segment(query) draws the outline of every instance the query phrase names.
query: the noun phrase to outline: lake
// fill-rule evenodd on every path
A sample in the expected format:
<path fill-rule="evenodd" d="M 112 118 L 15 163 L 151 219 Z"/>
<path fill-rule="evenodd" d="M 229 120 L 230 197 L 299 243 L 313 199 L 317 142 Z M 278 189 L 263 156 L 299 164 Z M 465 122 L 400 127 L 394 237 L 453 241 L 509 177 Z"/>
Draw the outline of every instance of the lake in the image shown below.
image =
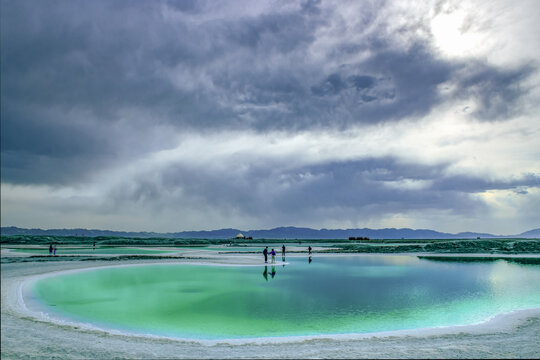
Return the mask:
<path fill-rule="evenodd" d="M 118 266 L 46 277 L 33 283 L 30 298 L 44 311 L 53 316 L 126 332 L 198 339 L 279 337 L 363 333 L 473 324 L 484 321 L 497 314 L 516 310 L 540 307 L 540 266 L 518 264 L 500 260 L 489 262 L 442 262 L 420 259 L 414 256 L 389 256 L 352 255 L 348 256 L 315 256 L 310 263 L 307 256 L 286 258 L 287 263 L 264 266 L 216 266 L 177 264 Z"/>

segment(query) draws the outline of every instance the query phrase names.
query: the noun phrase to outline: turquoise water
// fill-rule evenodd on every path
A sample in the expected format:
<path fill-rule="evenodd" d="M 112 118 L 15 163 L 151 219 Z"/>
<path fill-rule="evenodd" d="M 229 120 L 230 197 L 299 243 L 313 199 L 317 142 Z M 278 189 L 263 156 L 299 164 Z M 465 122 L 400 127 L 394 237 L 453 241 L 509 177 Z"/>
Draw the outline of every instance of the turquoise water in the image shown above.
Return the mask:
<path fill-rule="evenodd" d="M 511 264 L 503 260 L 487 263 L 442 263 L 418 259 L 412 256 L 342 256 L 338 257 L 314 257 L 310 263 L 307 258 L 288 258 L 289 265 L 249 266 L 150 265 L 146 266 L 114 267 L 40 279 L 34 286 L 35 295 L 55 314 L 81 321 L 128 331 L 187 338 L 207 339 L 359 333 L 363 333 L 478 323 L 496 314 L 521 309 L 540 307 L 540 266 Z"/>
<path fill-rule="evenodd" d="M 223 247 L 215 246 L 193 247 L 189 247 L 185 246 L 187 247 L 177 247 L 178 249 L 187 250 L 202 251 L 225 252 L 260 252 L 262 251 L 260 246 L 256 247 L 243 247 L 237 246 L 239 247 L 231 246 L 221 246 Z"/>
<path fill-rule="evenodd" d="M 164 253 L 179 252 L 176 249 L 170 250 L 142 249 L 138 248 L 131 248 L 119 247 L 115 248 L 111 247 L 93 249 L 92 247 L 86 248 L 77 248 L 73 247 L 69 248 L 58 247 L 55 255 L 63 255 L 70 254 L 68 255 L 83 254 L 94 254 L 98 255 L 107 254 L 159 254 Z M 44 248 L 24 248 L 10 249 L 15 252 L 37 254 L 49 255 L 49 251 L 48 247 Z"/>

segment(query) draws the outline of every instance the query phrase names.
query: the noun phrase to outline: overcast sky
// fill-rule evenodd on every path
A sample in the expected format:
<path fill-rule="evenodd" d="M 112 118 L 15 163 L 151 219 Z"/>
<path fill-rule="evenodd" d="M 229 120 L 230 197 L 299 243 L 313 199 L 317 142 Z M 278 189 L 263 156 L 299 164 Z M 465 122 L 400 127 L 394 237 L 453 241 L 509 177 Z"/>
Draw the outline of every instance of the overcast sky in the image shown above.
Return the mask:
<path fill-rule="evenodd" d="M 188 1 L 52 1 L 1 0 L 1 226 L 56 228 L 87 228 L 163 232 L 225 228 L 264 229 L 279 226 L 304 226 L 316 228 L 389 227 L 429 228 L 447 232 L 474 231 L 513 235 L 540 226 L 540 0 L 435 1 Z"/>

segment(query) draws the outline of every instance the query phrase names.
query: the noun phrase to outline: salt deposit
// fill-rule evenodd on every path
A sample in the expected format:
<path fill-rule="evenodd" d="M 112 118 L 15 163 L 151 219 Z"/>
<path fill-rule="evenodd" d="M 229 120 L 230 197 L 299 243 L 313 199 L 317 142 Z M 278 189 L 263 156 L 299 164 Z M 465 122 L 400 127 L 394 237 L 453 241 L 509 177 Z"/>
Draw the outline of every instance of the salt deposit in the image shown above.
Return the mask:
<path fill-rule="evenodd" d="M 231 342 L 223 341 L 207 342 L 181 341 L 163 338 L 132 336 L 81 328 L 75 324 L 59 324 L 41 319 L 25 309 L 21 288 L 23 282 L 35 276 L 52 272 L 103 266 L 110 266 L 112 262 L 71 262 L 23 263 L 2 264 L 1 343 L 1 354 L 3 359 L 27 357 L 48 358 L 54 357 L 73 358 L 247 358 L 463 358 L 540 357 L 540 309 L 522 311 L 498 316 L 487 322 L 473 326 L 444 328 L 350 336 L 321 336 L 314 338 L 259 339 L 247 342 Z M 257 264 L 261 261 L 255 255 L 236 256 L 220 256 L 204 262 L 211 263 Z M 130 263 L 152 263 L 156 260 L 130 261 Z"/>

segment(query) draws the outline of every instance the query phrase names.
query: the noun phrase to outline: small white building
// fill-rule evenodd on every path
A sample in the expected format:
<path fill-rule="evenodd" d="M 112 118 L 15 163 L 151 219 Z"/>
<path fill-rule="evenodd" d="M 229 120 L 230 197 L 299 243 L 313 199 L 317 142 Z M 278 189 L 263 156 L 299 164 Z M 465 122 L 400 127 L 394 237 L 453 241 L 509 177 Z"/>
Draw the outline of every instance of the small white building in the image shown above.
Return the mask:
<path fill-rule="evenodd" d="M 234 238 L 239 239 L 245 239 L 245 236 L 241 233 L 240 233 Z"/>

